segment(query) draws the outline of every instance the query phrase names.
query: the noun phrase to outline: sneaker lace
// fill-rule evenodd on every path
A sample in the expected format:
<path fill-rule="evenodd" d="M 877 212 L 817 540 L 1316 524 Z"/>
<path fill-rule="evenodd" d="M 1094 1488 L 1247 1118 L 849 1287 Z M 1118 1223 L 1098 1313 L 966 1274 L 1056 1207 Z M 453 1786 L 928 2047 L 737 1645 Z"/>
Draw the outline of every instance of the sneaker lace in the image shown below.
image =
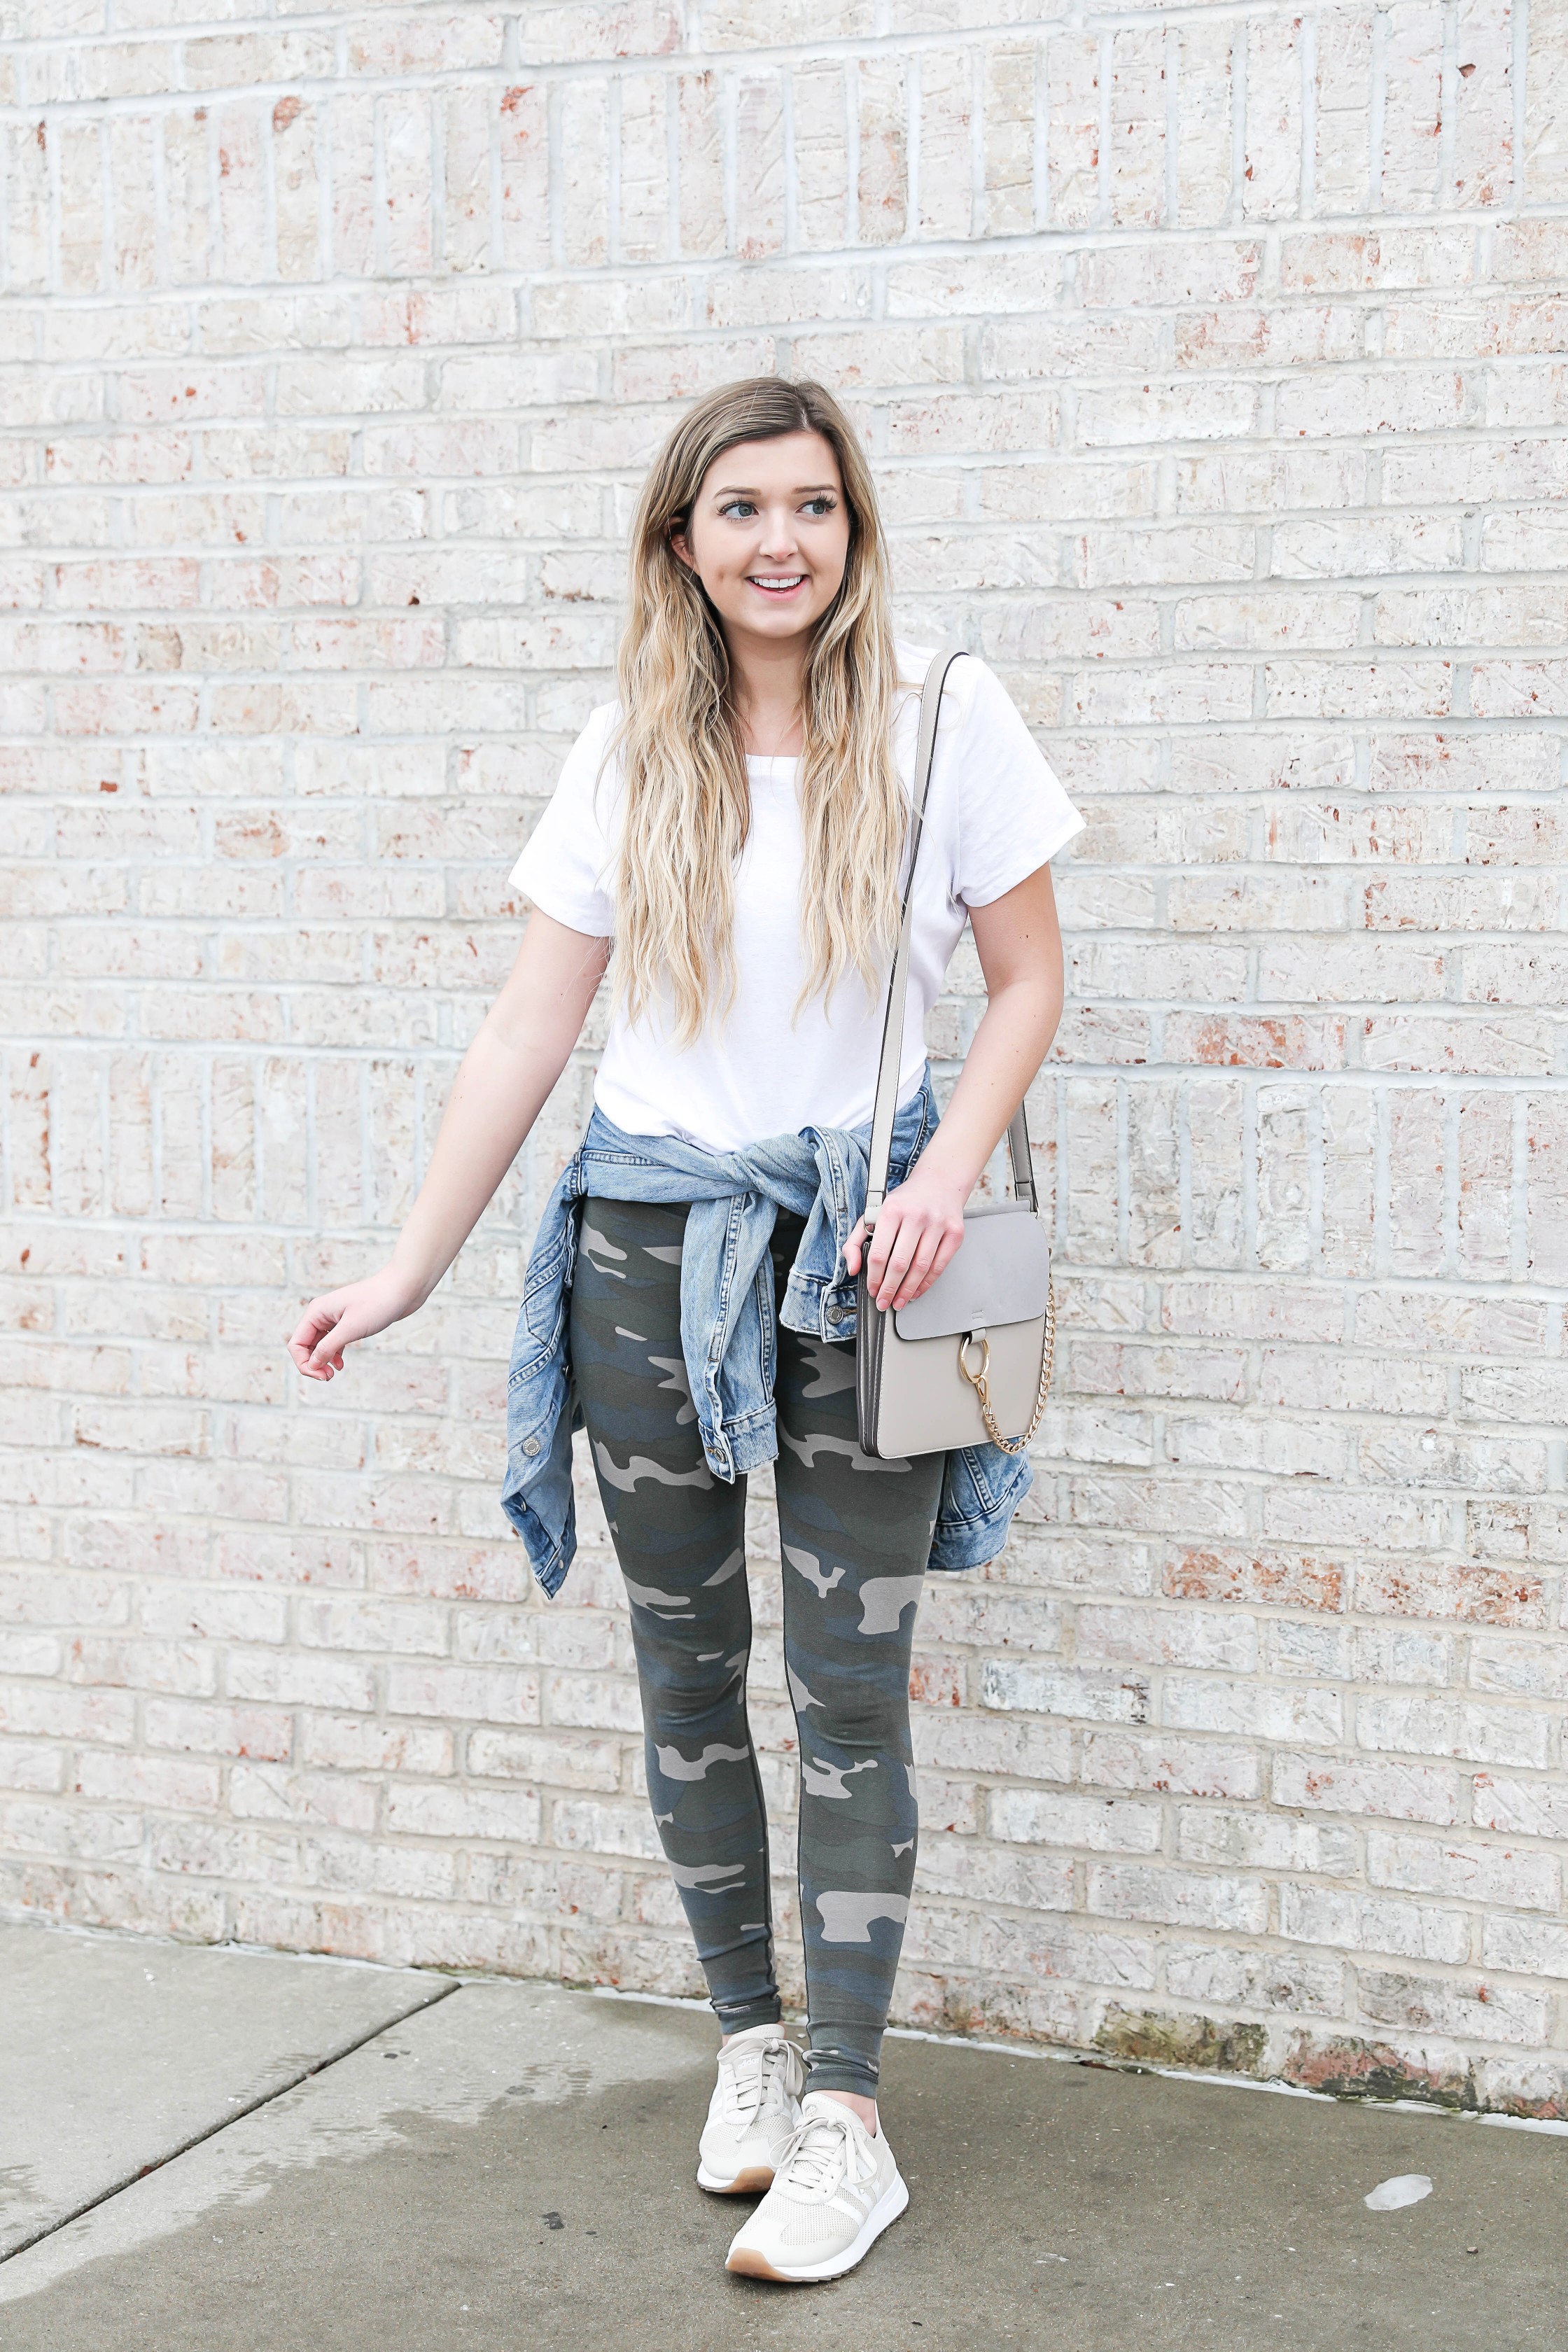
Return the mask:
<path fill-rule="evenodd" d="M 859 2172 L 853 2153 L 853 2137 L 847 2121 L 816 2115 L 802 2120 L 775 2159 L 775 2178 L 794 2189 L 824 2199 L 831 2197 L 852 2168 Z"/>
<path fill-rule="evenodd" d="M 792 2047 L 782 2034 L 778 2039 L 750 2044 L 731 2055 L 727 2053 L 721 2056 L 721 2072 L 726 2086 L 726 2111 L 731 2121 L 748 2122 L 762 2111 L 775 2076 L 791 2064 Z"/>

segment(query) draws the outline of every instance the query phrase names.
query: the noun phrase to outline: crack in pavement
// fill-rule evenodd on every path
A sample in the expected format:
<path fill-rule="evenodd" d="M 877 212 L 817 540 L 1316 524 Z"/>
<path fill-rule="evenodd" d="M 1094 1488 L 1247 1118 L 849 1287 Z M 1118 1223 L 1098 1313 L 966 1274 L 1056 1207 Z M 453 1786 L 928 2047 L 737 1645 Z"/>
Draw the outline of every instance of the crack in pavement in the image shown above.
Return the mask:
<path fill-rule="evenodd" d="M 461 1989 L 462 1979 L 456 1978 L 444 1981 L 396 2018 L 385 2019 L 348 2039 L 252 2098 L 237 2105 L 232 2112 L 187 2135 L 160 2154 L 61 2212 L 0 2253 L 0 2267 L 116 2198 L 139 2181 L 283 2096 L 382 2036 L 397 2030 Z"/>

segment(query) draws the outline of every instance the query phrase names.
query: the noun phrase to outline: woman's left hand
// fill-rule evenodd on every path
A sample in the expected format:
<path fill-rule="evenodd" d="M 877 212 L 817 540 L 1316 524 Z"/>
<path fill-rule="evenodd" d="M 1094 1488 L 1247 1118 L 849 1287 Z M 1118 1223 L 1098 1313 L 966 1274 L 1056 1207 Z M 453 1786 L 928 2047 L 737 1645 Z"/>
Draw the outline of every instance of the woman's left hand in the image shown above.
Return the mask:
<path fill-rule="evenodd" d="M 971 1186 L 947 1175 L 927 1157 L 922 1157 L 906 1181 L 886 1195 L 868 1241 L 867 1276 L 876 1305 L 884 1311 L 907 1307 L 926 1291 L 952 1260 L 963 1239 L 963 1206 Z M 846 1244 L 845 1260 L 848 1274 L 858 1276 L 868 1234 L 864 1217 L 856 1225 Z"/>

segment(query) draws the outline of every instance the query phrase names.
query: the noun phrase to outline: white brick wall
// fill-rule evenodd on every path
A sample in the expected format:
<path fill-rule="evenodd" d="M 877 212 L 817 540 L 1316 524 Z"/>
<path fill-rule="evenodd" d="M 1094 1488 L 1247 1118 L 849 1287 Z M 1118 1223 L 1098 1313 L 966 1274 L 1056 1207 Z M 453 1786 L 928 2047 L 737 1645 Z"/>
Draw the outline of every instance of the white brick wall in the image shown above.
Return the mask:
<path fill-rule="evenodd" d="M 1034 1107 L 1056 1222 L 1065 1338 L 1035 1503 L 1002 1563 L 930 1591 L 916 1671 L 927 1833 L 900 1997 L 904 2017 L 1548 2113 L 1568 2111 L 1564 1298 L 1568 1297 L 1568 14 L 1562 0 L 1043 14 L 1015 0 L 655 0 L 203 13 L 168 0 L 39 1 L 0 46 L 2 770 L 8 797 L 0 1894 L 13 1907 L 185 1934 L 689 1990 L 694 1975 L 645 1808 L 627 1633 L 599 1522 L 560 1603 L 542 1606 L 498 1509 L 503 1365 L 527 1234 L 588 1097 L 588 1055 L 444 1292 L 328 1392 L 300 1392 L 280 1347 L 304 1295 L 372 1266 L 407 1205 L 457 1057 L 516 946 L 504 873 L 612 659 L 624 528 L 640 467 L 688 394 L 774 364 L 840 387 L 877 454 L 909 628 L 958 632 L 1000 668 L 1090 820 L 1061 874 L 1073 1003 Z M 758 1729 L 781 1818 L 794 1786 L 772 1561 L 758 1536 Z M 973 1016 L 975 970 L 963 958 L 932 1044 L 951 1058 Z"/>

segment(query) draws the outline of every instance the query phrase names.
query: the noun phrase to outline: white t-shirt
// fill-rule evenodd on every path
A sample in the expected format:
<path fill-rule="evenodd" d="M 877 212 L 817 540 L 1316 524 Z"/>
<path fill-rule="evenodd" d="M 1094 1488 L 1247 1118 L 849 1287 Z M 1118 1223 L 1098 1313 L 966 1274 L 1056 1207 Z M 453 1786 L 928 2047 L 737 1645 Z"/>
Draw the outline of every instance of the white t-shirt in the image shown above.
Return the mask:
<path fill-rule="evenodd" d="M 799 921 L 801 848 L 795 758 L 750 758 L 752 820 L 734 888 L 736 992 L 727 1019 L 682 1052 L 673 1046 L 668 1008 L 656 1006 L 634 1024 L 617 1005 L 595 1082 L 595 1099 L 607 1117 L 629 1133 L 673 1136 L 719 1152 L 807 1126 L 855 1127 L 871 1117 L 884 1013 L 885 982 L 873 1001 L 856 972 L 840 980 L 826 1008 L 819 996 L 791 1019 L 805 975 Z M 969 908 L 992 903 L 1049 860 L 1083 824 L 999 680 L 981 660 L 966 656 L 949 671 L 915 875 L 910 967 L 900 1070 L 900 1102 L 916 1091 L 925 1060 L 924 1021 L 942 988 Z M 600 938 L 615 935 L 614 874 L 622 784 L 613 766 L 595 783 L 619 705 L 596 708 L 565 761 L 555 792 L 509 877 L 536 907 L 569 928 Z M 931 655 L 900 642 L 900 675 L 911 681 L 894 723 L 894 759 L 907 787 L 912 782 L 921 682 Z"/>

